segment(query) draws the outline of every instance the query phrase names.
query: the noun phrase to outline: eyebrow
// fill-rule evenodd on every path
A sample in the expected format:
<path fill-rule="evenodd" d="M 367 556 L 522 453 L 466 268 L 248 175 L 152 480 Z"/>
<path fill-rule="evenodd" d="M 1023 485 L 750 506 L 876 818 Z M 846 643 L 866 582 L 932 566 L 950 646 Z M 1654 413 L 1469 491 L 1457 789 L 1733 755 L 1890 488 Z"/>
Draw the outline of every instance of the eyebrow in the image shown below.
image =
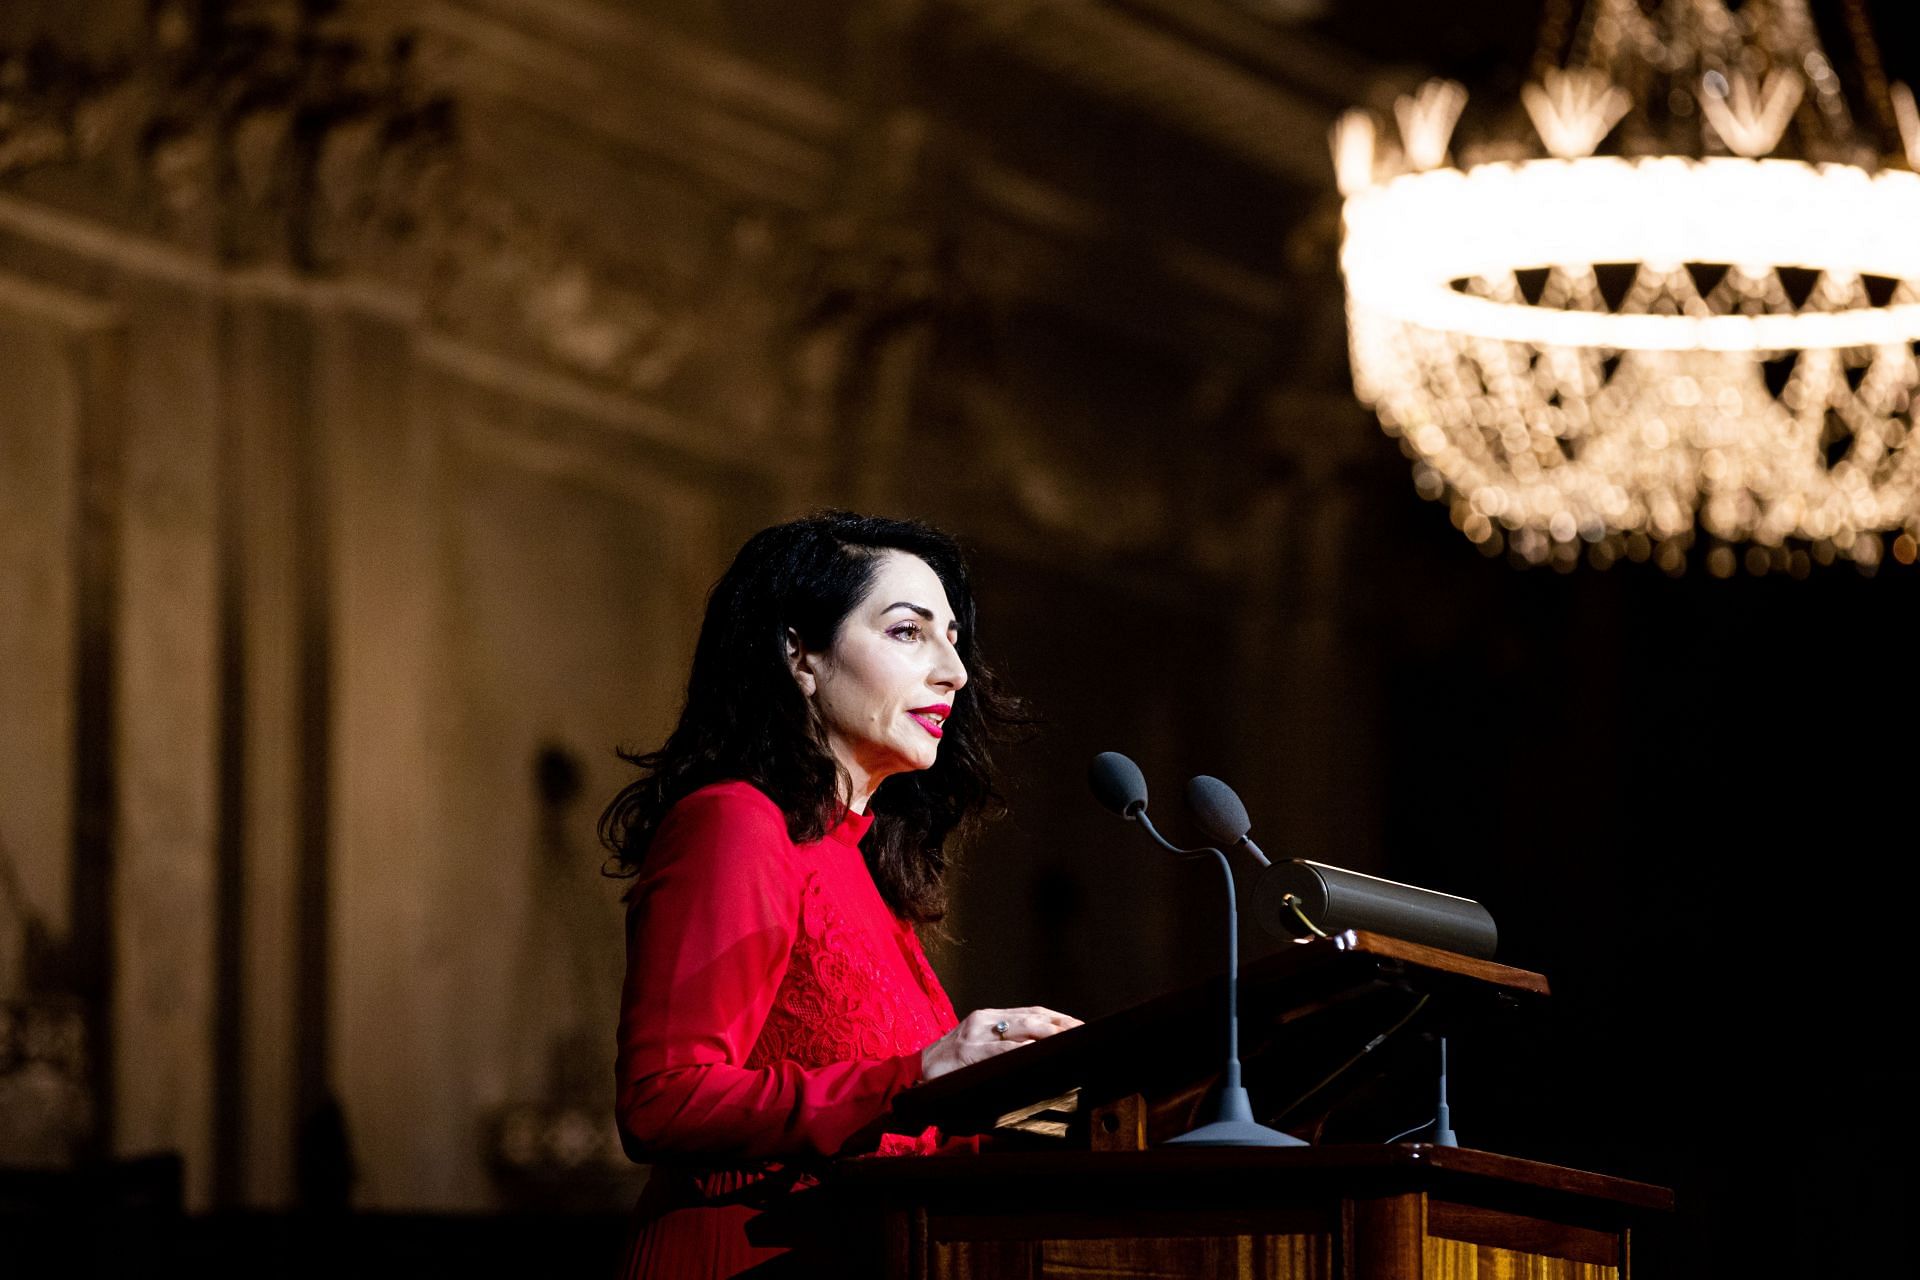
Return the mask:
<path fill-rule="evenodd" d="M 898 609 L 907 609 L 930 623 L 934 621 L 935 615 L 932 610 L 920 605 L 905 601 L 899 601 L 887 606 L 883 613 L 889 613 Z M 957 620 L 948 624 L 948 630 L 958 633 L 959 629 Z"/>

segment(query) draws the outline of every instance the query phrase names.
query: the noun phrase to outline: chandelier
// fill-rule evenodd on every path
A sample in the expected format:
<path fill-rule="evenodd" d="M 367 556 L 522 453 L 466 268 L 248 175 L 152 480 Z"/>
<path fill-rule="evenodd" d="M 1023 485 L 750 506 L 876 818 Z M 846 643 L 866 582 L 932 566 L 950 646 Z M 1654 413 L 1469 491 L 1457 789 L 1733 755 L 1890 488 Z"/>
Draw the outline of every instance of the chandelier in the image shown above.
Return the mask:
<path fill-rule="evenodd" d="M 1654 0 L 1592 0 L 1577 13 L 1550 11 L 1532 79 L 1506 138 L 1450 158 L 1451 136 L 1467 100 L 1461 85 L 1437 80 L 1396 102 L 1397 148 L 1362 110 L 1346 113 L 1331 134 L 1343 208 L 1343 251 L 1355 391 L 1412 459 L 1417 490 L 1449 504 L 1455 526 L 1488 553 L 1559 569 L 1645 559 L 1676 575 L 1697 558 L 1714 574 L 1792 572 L 1844 558 L 1871 574 L 1887 555 L 1911 564 L 1920 532 L 1920 445 L 1909 445 L 1920 363 L 1920 112 L 1905 85 L 1884 83 L 1858 4 L 1849 15 L 1869 91 L 1905 150 L 1891 168 L 1858 125 L 1803 0 Z"/>

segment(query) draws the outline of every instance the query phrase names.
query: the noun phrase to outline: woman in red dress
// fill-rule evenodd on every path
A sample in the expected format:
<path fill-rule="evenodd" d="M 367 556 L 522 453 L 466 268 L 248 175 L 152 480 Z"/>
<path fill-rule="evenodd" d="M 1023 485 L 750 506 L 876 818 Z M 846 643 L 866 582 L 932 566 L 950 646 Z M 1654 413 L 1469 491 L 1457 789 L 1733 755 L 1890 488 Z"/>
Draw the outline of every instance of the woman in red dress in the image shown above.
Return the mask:
<path fill-rule="evenodd" d="M 995 805 L 989 747 L 1014 714 L 980 659 L 965 564 L 951 539 L 922 524 L 829 513 L 766 529 L 748 541 L 710 596 L 679 725 L 659 751 L 631 758 L 644 772 L 609 805 L 600 827 L 621 873 L 634 876 L 627 920 L 628 965 L 618 1032 L 616 1117 L 629 1155 L 654 1167 L 639 1204 L 625 1272 L 629 1277 L 725 1277 L 776 1254 L 747 1242 L 752 1206 L 813 1161 L 844 1152 L 923 1150 L 937 1137 L 883 1134 L 890 1102 L 904 1088 L 1078 1024 L 1077 1020 L 1041 1007 L 977 1010 L 959 1021 L 922 951 L 916 929 L 942 918 L 949 842 Z"/>

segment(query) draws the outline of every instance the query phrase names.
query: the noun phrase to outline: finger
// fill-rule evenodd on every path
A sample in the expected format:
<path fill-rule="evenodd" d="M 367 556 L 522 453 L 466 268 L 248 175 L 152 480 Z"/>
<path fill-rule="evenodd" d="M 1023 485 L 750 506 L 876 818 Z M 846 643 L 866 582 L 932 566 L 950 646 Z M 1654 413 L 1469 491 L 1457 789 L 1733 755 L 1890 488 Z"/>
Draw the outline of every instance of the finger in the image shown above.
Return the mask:
<path fill-rule="evenodd" d="M 1043 1006 L 1028 1006 L 1015 1012 L 1047 1020 L 1057 1025 L 1065 1027 L 1082 1025 L 1082 1020 Z"/>
<path fill-rule="evenodd" d="M 1060 1031 L 1084 1025 L 1082 1020 L 1042 1006 L 1025 1006 L 1016 1008 L 975 1010 L 955 1029 L 960 1037 L 970 1043 L 1025 1042 L 1048 1037 Z M 996 1030 L 1003 1021 L 1007 1024 L 1004 1031 Z"/>
<path fill-rule="evenodd" d="M 1070 1029 L 1084 1024 L 1079 1019 L 1050 1010 L 1042 1010 L 1030 1016 L 1034 1025 L 1047 1027 L 1054 1031 Z"/>
<path fill-rule="evenodd" d="M 1029 1042 L 1049 1037 L 1069 1028 L 1043 1018 L 1032 1015 L 1024 1015 L 1015 1020 L 1011 1020 L 1004 1039 L 1011 1041 Z"/>
<path fill-rule="evenodd" d="M 1002 1015 L 986 1025 L 969 1030 L 964 1038 L 970 1043 L 987 1044 L 1022 1043 L 1047 1036 L 1064 1029 L 1033 1015 L 1024 1014 L 1017 1010 L 994 1011 Z"/>
<path fill-rule="evenodd" d="M 1019 1029 L 1023 1024 L 1011 1010 L 980 1010 L 980 1021 L 975 1023 L 972 1016 L 958 1029 L 966 1042 L 991 1044 L 1013 1039 L 1020 1034 Z"/>

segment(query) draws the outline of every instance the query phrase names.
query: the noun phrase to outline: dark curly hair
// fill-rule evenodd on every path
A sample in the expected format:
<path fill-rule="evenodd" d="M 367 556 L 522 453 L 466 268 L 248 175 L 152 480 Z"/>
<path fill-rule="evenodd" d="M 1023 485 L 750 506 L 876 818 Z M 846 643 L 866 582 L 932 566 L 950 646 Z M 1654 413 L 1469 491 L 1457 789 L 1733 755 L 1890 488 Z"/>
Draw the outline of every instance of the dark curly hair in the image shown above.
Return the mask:
<path fill-rule="evenodd" d="M 821 838 L 840 814 L 841 770 L 829 748 L 813 702 L 802 693 L 789 665 L 786 636 L 790 628 L 810 651 L 829 649 L 845 619 L 869 592 L 881 561 L 890 550 L 918 556 L 936 573 L 956 614 L 958 652 L 969 676 L 956 694 L 933 767 L 888 777 L 868 802 L 874 821 L 860 845 L 878 889 L 896 914 L 920 926 L 944 917 L 950 840 L 1004 809 L 993 778 L 992 748 L 1028 720 L 1021 703 L 1002 692 L 980 651 L 975 606 L 962 553 L 952 538 L 922 523 L 828 511 L 763 530 L 749 539 L 710 593 L 679 723 L 663 745 L 650 753 L 619 752 L 644 773 L 619 792 L 600 817 L 599 837 L 610 852 L 607 875 L 638 875 L 651 842 L 671 805 L 701 786 L 724 780 L 746 780 L 768 795 L 785 814 L 789 836 L 797 843 Z"/>

